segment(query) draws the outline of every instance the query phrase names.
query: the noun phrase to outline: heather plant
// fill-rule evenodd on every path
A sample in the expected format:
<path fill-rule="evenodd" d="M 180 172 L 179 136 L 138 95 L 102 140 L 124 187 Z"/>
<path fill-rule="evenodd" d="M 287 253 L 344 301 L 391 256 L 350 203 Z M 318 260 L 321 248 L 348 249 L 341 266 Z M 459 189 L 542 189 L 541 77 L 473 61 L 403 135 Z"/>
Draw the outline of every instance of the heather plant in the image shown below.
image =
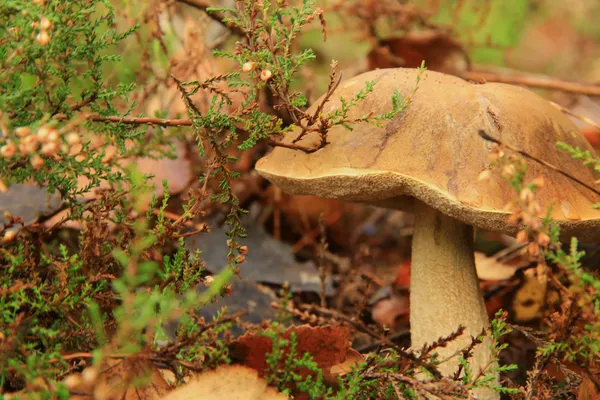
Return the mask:
<path fill-rule="evenodd" d="M 325 142 L 328 127 L 362 121 L 377 123 L 405 110 L 409 102 L 395 97 L 393 112 L 382 116 L 367 115 L 355 121 L 347 118 L 347 110 L 373 90 L 372 83 L 336 115 L 305 114 L 306 99 L 299 93 L 290 93 L 291 82 L 301 67 L 315 56 L 309 51 L 293 52 L 291 44 L 304 26 L 322 14 L 310 0 L 292 8 L 281 2 L 238 2 L 236 10 L 218 10 L 246 36 L 234 53 L 216 52 L 218 56 L 229 57 L 237 62 L 237 71 L 200 81 L 185 81 L 171 75 L 187 109 L 190 120 L 172 120 L 135 115 L 139 107 L 130 99 L 137 96 L 136 79 L 118 81 L 128 74 L 110 73 L 128 62 L 120 53 L 124 43 L 141 45 L 149 35 L 160 46 L 140 50 L 145 56 L 156 57 L 156 48 L 168 55 L 167 41 L 157 29 L 149 34 L 143 23 L 153 20 L 165 9 L 149 7 L 138 15 L 117 11 L 109 0 L 31 1 L 12 0 L 0 4 L 0 59 L 3 67 L 0 77 L 0 181 L 3 192 L 18 184 L 37 184 L 60 198 L 66 211 L 58 223 L 34 224 L 6 213 L 3 226 L 0 280 L 2 298 L 0 380 L 2 392 L 35 391 L 64 396 L 81 381 L 75 378 L 61 384 L 61 379 L 88 364 L 99 368 L 111 359 L 144 354 L 148 358 L 166 363 L 178 377 L 228 361 L 227 349 L 219 335 L 236 320 L 219 312 L 209 324 L 198 318 L 195 311 L 216 296 L 230 293 L 229 281 L 249 250 L 235 240 L 246 233 L 239 219 L 245 212 L 232 190 L 232 182 L 240 175 L 230 167 L 238 151 L 230 151 L 234 143 L 241 152 L 266 139 L 273 145 L 283 145 L 270 137 L 287 132 L 280 118 L 261 111 L 258 104 L 261 89 L 267 88 L 283 100 L 300 128 L 319 132 Z M 173 140 L 183 135 L 177 126 L 190 126 L 199 154 L 207 161 L 198 192 L 191 194 L 179 218 L 168 218 L 169 192 L 166 181 L 160 204 L 144 176 L 127 159 L 173 157 Z M 183 246 L 181 231 L 190 228 L 201 213 L 207 199 L 226 207 L 229 230 L 227 269 L 221 274 L 208 278 L 199 254 L 189 255 Z M 200 92 L 208 99 L 208 109 L 201 112 L 192 98 Z M 173 338 L 163 328 L 169 321 L 177 324 Z M 80 231 L 61 230 L 66 222 L 76 223 Z M 237 109 L 231 106 L 236 95 L 244 98 Z M 332 92 L 340 77 L 332 71 Z M 124 15 L 131 26 L 122 30 Z M 147 69 L 143 59 L 138 68 Z M 196 233 L 208 230 L 204 225 Z"/>
<path fill-rule="evenodd" d="M 317 21 L 324 41 L 327 37 L 324 13 L 311 1 L 237 1 L 232 9 L 200 7 L 238 36 L 232 50 L 225 45 L 211 52 L 230 69 L 202 79 L 190 78 L 171 60 L 177 39 L 163 30 L 162 17 L 170 12 L 171 2 L 151 1 L 137 8 L 126 2 L 103 0 L 7 0 L 0 4 L 0 192 L 20 184 L 35 185 L 60 198 L 60 219 L 33 222 L 5 213 L 0 236 L 0 394 L 40 392 L 45 397 L 68 398 L 83 383 L 99 386 L 101 369 L 115 360 L 130 359 L 149 361 L 171 371 L 177 384 L 197 372 L 231 362 L 228 331 L 241 314 L 220 310 L 208 321 L 196 312 L 217 297 L 231 295 L 231 282 L 251 250 L 237 241 L 247 234 L 240 220 L 246 212 L 234 188 L 241 174 L 234 168 L 239 156 L 259 145 L 281 146 L 312 153 L 328 145 L 327 131 L 338 124 L 351 130 L 355 123 L 381 124 L 407 110 L 419 88 L 420 73 L 411 94 L 403 98 L 396 92 L 389 113 L 349 118 L 349 111 L 377 89 L 371 81 L 352 99 L 342 99 L 340 108 L 324 114 L 324 107 L 343 78 L 333 60 L 326 93 L 320 104 L 312 104 L 297 78 L 317 55 L 310 49 L 299 49 L 295 42 L 303 31 Z M 461 352 L 462 368 L 452 379 L 439 376 L 436 349 L 458 336 L 462 329 L 415 354 L 394 344 L 385 336 L 323 307 L 309 310 L 312 318 L 348 324 L 380 341 L 383 346 L 338 379 L 337 386 L 324 382 L 321 370 L 310 354 L 297 352 L 297 337 L 283 338 L 283 324 L 308 313 L 286 308 L 292 296 L 284 297 L 285 319 L 262 331 L 274 344 L 267 356 L 268 382 L 284 391 L 291 387 L 314 398 L 418 398 L 422 396 L 466 397 L 469 389 L 486 386 L 503 393 L 515 393 L 517 389 L 491 385 L 494 375 L 515 368 L 495 364 L 505 346 L 499 340 L 511 330 L 500 312 L 485 335 L 492 335 L 490 366 L 475 377 L 468 367 L 471 348 L 482 341 L 480 336 Z M 590 364 L 598 350 L 599 280 L 581 269 L 575 241 L 567 253 L 558 244 L 558 231 L 547 218 L 540 224 L 529 224 L 518 240 L 533 240 L 527 250 L 540 263 L 539 273 L 566 287 L 564 307 L 550 318 L 552 335 L 540 340 L 537 369 L 562 360 Z M 192 142 L 201 164 L 200 177 L 181 198 L 173 199 L 166 180 L 158 190 L 135 165 L 138 158 L 174 158 L 176 140 Z M 209 275 L 199 252 L 189 253 L 182 238 L 211 230 L 209 225 L 198 221 L 209 209 L 224 212 L 228 230 L 226 266 L 221 274 Z M 188 114 L 175 116 L 166 109 L 149 116 L 144 113 L 146 102 L 162 85 L 174 87 Z M 524 183 L 525 171 L 508 163 L 502 168 L 521 198 L 515 206 L 527 209 L 541 180 Z M 315 148 L 281 140 L 294 128 L 303 137 L 314 133 L 321 139 Z M 532 373 L 527 390 L 536 394 L 543 379 Z M 572 150 L 573 155 L 591 165 L 599 164 L 591 155 Z M 275 99 L 272 111 L 264 109 L 265 99 Z M 426 374 L 433 380 L 425 383 L 415 377 Z M 559 269 L 555 274 L 545 263 L 546 259 Z M 170 211 L 179 200 L 179 215 Z M 298 372 L 311 371 L 309 379 Z"/>

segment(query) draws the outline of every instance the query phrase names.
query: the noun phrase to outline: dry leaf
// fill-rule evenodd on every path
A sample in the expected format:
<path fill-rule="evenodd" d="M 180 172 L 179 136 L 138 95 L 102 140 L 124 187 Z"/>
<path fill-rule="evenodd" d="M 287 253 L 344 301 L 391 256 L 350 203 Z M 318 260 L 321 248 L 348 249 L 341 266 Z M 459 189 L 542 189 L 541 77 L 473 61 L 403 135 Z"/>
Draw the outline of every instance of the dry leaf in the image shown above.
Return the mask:
<path fill-rule="evenodd" d="M 483 280 L 502 281 L 511 278 L 522 265 L 519 264 L 513 265 L 497 261 L 496 256 L 489 257 L 484 254 L 479 252 L 475 252 L 475 263 L 478 277 Z"/>
<path fill-rule="evenodd" d="M 582 380 L 579 390 L 579 394 L 578 395 L 577 400 L 592 400 L 600 398 L 600 388 L 596 385 L 592 379 L 585 375 Z"/>
<path fill-rule="evenodd" d="M 542 310 L 546 301 L 547 281 L 540 282 L 537 276 L 526 272 L 523 278 L 524 280 L 522 285 L 517 289 L 512 302 L 512 308 L 515 320 L 521 323 L 542 317 Z"/>
<path fill-rule="evenodd" d="M 170 194 L 175 194 L 184 190 L 193 178 L 191 163 L 186 157 L 186 152 L 184 144 L 178 140 L 175 144 L 175 149 L 176 159 L 161 159 L 141 158 L 134 161 L 141 172 L 155 176 L 147 182 L 155 185 L 155 194 L 159 195 L 163 195 L 163 188 L 162 181 L 167 180 Z"/>
<path fill-rule="evenodd" d="M 373 307 L 371 312 L 373 320 L 380 326 L 385 326 L 393 331 L 397 331 L 402 327 L 408 324 L 410 308 L 409 297 L 408 291 L 404 291 L 400 293 L 394 293 L 388 298 L 383 299 L 377 302 Z"/>
<path fill-rule="evenodd" d="M 416 68 L 420 66 L 423 60 L 428 69 L 452 74 L 456 74 L 469 69 L 470 63 L 467 52 L 457 41 L 443 32 L 431 31 L 411 32 L 399 38 L 389 38 L 380 41 L 377 48 L 375 48 L 367 55 L 368 69 L 405 67 Z"/>
<path fill-rule="evenodd" d="M 163 378 L 159 370 L 150 362 L 130 359 L 118 360 L 110 359 L 104 366 L 98 369 L 99 373 L 97 378 L 93 379 L 96 369 L 92 367 L 86 369 L 81 374 L 68 377 L 65 383 L 74 394 L 71 398 L 77 400 L 85 400 L 89 399 L 100 400 L 151 400 L 161 398 L 171 391 L 171 387 Z M 68 379 L 71 383 L 67 384 Z"/>
<path fill-rule="evenodd" d="M 190 382 L 178 388 L 167 395 L 163 400 L 259 400 L 286 400 L 289 398 L 274 388 L 267 386 L 267 382 L 263 379 L 259 377 L 256 370 L 242 366 L 234 366 L 226 365 L 219 367 L 215 370 L 201 373 L 189 381 Z"/>
<path fill-rule="evenodd" d="M 336 376 L 342 376 L 352 371 L 352 368 L 358 366 L 360 363 L 365 361 L 364 356 L 356 350 L 352 348 L 348 349 L 347 357 L 345 361 L 339 364 L 332 366 L 329 371 L 330 374 Z"/>
<path fill-rule="evenodd" d="M 300 357 L 305 353 L 311 354 L 314 360 L 323 371 L 326 376 L 329 372 L 330 368 L 346 361 L 350 347 L 351 331 L 347 326 L 330 326 L 312 327 L 308 325 L 296 326 L 285 331 L 284 337 L 289 338 L 291 333 L 295 332 L 297 339 L 297 353 Z M 258 371 L 263 377 L 267 369 L 266 354 L 272 351 L 272 340 L 257 333 L 247 333 L 230 344 L 230 357 L 235 361 Z"/>

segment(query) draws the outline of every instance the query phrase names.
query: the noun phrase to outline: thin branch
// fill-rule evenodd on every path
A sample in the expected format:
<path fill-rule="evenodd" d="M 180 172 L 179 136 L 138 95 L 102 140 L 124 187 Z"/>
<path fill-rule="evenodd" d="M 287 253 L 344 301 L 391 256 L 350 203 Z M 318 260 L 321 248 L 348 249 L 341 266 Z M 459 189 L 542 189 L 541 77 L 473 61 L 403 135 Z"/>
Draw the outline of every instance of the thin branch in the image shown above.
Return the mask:
<path fill-rule="evenodd" d="M 566 92 L 582 94 L 593 96 L 600 96 L 600 86 L 592 83 L 583 83 L 570 81 L 566 81 L 547 76 L 519 73 L 513 73 L 509 74 L 484 71 L 466 71 L 459 74 L 463 79 L 475 81 L 485 81 L 519 85 L 538 88 L 556 90 Z"/>
<path fill-rule="evenodd" d="M 321 146 L 312 147 L 308 147 L 291 143 L 286 143 L 270 139 L 266 141 L 270 145 L 274 147 L 282 147 L 290 149 L 304 151 L 302 152 L 308 153 L 312 153 L 322 148 Z"/>
<path fill-rule="evenodd" d="M 379 341 L 395 349 L 400 356 L 426 369 L 437 379 L 441 379 L 441 374 L 434 364 L 424 361 L 412 353 L 401 348 L 390 340 L 387 336 L 383 336 L 360 322 L 337 311 L 321 307 L 314 305 L 304 304 L 299 306 L 298 310 L 320 315 L 326 317 L 331 318 L 344 323 L 353 327 L 359 331 L 366 334 Z M 271 307 L 278 310 L 283 309 L 277 302 L 271 303 Z M 294 312 L 297 309 L 291 308 L 286 308 L 286 310 L 296 315 Z"/>
<path fill-rule="evenodd" d="M 552 105 L 564 113 L 572 116 L 594 127 L 599 130 L 600 130 L 600 124 L 587 117 L 575 113 L 569 109 L 562 106 L 556 103 L 552 102 L 550 102 Z"/>
<path fill-rule="evenodd" d="M 227 24 L 224 20 L 225 17 L 220 13 L 214 12 L 208 12 L 207 9 L 215 6 L 208 1 L 202 0 L 177 0 L 178 2 L 183 3 L 203 11 L 212 19 L 217 22 L 218 22 L 228 29 L 233 34 L 244 37 L 246 35 L 245 31 L 235 25 L 231 25 Z"/>
<path fill-rule="evenodd" d="M 190 126 L 192 125 L 192 119 L 168 119 L 148 117 L 104 116 L 93 114 L 87 116 L 86 120 L 98 122 L 121 123 L 135 125 L 157 125 L 165 127 Z M 64 114 L 56 114 L 53 118 L 57 120 L 63 120 L 68 119 L 68 116 Z"/>
<path fill-rule="evenodd" d="M 483 139 L 497 144 L 505 147 L 527 158 L 532 160 L 553 170 L 581 185 L 598 195 L 600 195 L 600 191 L 596 189 L 588 184 L 573 176 L 563 171 L 557 167 L 526 152 L 511 145 L 494 138 L 490 136 L 481 129 L 478 133 Z"/>

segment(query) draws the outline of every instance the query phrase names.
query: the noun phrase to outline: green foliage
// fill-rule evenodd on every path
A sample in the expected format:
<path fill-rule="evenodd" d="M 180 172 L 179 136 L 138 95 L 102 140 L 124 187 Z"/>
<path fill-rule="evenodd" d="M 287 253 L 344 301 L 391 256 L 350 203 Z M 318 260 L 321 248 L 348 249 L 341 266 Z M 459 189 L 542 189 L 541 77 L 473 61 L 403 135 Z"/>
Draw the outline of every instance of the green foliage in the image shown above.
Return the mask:
<path fill-rule="evenodd" d="M 332 389 L 324 385 L 323 378 L 323 373 L 312 357 L 309 353 L 298 354 L 297 349 L 297 338 L 295 332 L 291 332 L 289 340 L 283 337 L 284 327 L 277 323 L 273 323 L 271 329 L 261 332 L 261 334 L 271 339 L 273 344 L 271 352 L 266 354 L 266 360 L 268 367 L 266 379 L 270 384 L 279 388 L 283 393 L 291 394 L 293 389 L 298 390 L 309 395 L 311 399 L 321 398 L 332 393 Z M 308 376 L 304 377 L 301 372 L 308 373 Z"/>
<path fill-rule="evenodd" d="M 473 47 L 469 53 L 474 62 L 504 64 L 504 50 L 518 44 L 522 36 L 526 23 L 531 16 L 531 0 L 487 0 L 483 2 L 478 0 L 444 0 L 438 5 L 437 13 L 430 21 L 450 27 L 460 41 Z"/>

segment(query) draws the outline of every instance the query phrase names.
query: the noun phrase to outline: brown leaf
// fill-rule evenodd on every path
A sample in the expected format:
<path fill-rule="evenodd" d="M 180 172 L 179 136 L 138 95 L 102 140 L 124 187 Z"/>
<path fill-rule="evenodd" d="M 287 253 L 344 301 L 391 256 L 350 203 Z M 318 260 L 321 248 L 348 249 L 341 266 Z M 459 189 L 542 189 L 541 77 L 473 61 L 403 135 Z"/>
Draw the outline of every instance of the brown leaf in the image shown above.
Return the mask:
<path fill-rule="evenodd" d="M 159 399 L 171 391 L 171 387 L 163 378 L 159 370 L 151 362 L 140 360 L 123 359 L 125 360 L 110 360 L 102 367 L 98 369 L 99 373 L 96 378 L 95 366 L 85 370 L 79 375 L 73 375 L 65 380 L 65 383 L 73 394 L 72 399 L 79 400 L 93 399 L 98 400 L 148 400 Z"/>
<path fill-rule="evenodd" d="M 312 327 L 308 325 L 297 326 L 287 329 L 283 336 L 289 339 L 291 333 L 295 332 L 297 339 L 297 353 L 300 357 L 305 353 L 311 354 L 314 360 L 323 371 L 324 375 L 329 374 L 330 368 L 346 361 L 350 347 L 351 333 L 349 328 L 345 326 L 330 326 Z M 257 333 L 247 333 L 230 344 L 230 357 L 235 361 L 258 371 L 261 377 L 265 375 L 267 368 L 266 355 L 272 351 L 272 340 Z"/>
<path fill-rule="evenodd" d="M 522 284 L 515 293 L 512 302 L 512 307 L 514 318 L 517 321 L 521 323 L 533 320 L 541 317 L 544 305 L 546 302 L 547 281 L 540 281 L 537 276 L 530 274 L 527 270 L 524 275 Z"/>
<path fill-rule="evenodd" d="M 383 299 L 379 301 L 373 306 L 372 315 L 373 320 L 380 326 L 385 326 L 395 331 L 408 324 L 408 322 L 410 307 L 408 291 L 405 290 L 398 293 L 394 293 L 388 298 Z"/>
<path fill-rule="evenodd" d="M 352 368 L 358 366 L 361 362 L 365 361 L 364 356 L 356 350 L 349 347 L 346 360 L 341 363 L 335 365 L 330 368 L 329 373 L 334 376 L 343 376 L 352 371 Z"/>
<path fill-rule="evenodd" d="M 170 194 L 175 194 L 184 190 L 193 178 L 191 164 L 185 155 L 185 147 L 183 143 L 178 141 L 175 146 L 176 159 L 169 159 L 165 158 L 161 159 L 142 158 L 135 160 L 135 163 L 142 173 L 155 175 L 148 183 L 155 185 L 155 193 L 160 196 L 163 192 L 162 180 L 167 180 Z"/>
<path fill-rule="evenodd" d="M 368 69 L 405 67 L 418 68 L 424 59 L 427 69 L 448 73 L 457 73 L 469 69 L 470 62 L 466 51 L 457 41 L 443 32 L 431 31 L 424 32 L 411 32 L 400 38 L 389 38 L 380 41 L 377 47 L 371 50 L 367 57 Z"/>
<path fill-rule="evenodd" d="M 274 388 L 267 386 L 267 382 L 263 379 L 259 377 L 256 370 L 242 366 L 238 366 L 224 365 L 219 367 L 215 370 L 201 373 L 192 379 L 186 384 L 173 391 L 163 398 L 166 400 L 186 400 L 190 399 L 199 400 L 285 400 L 289 398 L 285 395 L 280 393 Z"/>
<path fill-rule="evenodd" d="M 589 400 L 600 399 L 600 388 L 595 384 L 593 380 L 586 375 L 584 375 L 580 386 L 578 395 L 577 400 Z"/>
<path fill-rule="evenodd" d="M 514 264 L 507 264 L 499 261 L 494 257 L 489 257 L 484 254 L 479 252 L 475 252 L 475 263 L 478 277 L 483 280 L 502 281 L 511 278 L 516 272 L 516 271 L 526 263 Z"/>

